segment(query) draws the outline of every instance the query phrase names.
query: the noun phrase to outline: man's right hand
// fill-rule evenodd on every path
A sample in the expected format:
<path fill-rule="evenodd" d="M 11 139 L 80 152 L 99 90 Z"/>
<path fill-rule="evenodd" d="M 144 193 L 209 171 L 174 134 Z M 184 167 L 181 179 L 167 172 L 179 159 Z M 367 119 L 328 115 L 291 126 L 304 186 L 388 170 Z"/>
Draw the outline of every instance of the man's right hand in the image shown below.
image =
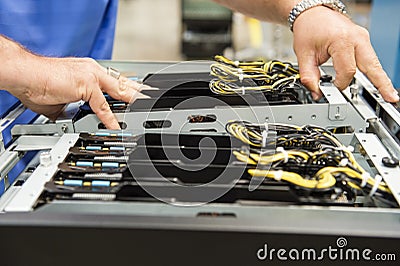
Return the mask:
<path fill-rule="evenodd" d="M 105 126 L 109 129 L 120 129 L 119 125 L 106 100 L 103 93 L 107 93 L 114 99 L 127 102 L 131 102 L 140 97 L 146 97 L 139 92 L 147 86 L 137 83 L 122 76 L 118 79 L 107 74 L 107 70 L 100 65 L 94 60 L 87 58 L 54 58 L 38 56 L 27 51 L 22 47 L 16 43 L 4 37 L 0 36 L 0 58 L 5 67 L 0 70 L 0 88 L 7 90 L 12 94 L 21 100 L 26 107 L 51 119 L 55 119 L 60 114 L 67 103 L 76 102 L 82 100 L 87 101 L 94 112 Z"/>

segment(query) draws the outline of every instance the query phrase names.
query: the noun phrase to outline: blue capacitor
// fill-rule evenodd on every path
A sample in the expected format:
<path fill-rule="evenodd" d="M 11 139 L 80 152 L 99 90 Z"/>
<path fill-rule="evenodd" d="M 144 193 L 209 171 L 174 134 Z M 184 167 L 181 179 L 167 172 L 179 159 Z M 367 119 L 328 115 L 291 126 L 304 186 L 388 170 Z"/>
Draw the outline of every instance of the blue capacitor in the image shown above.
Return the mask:
<path fill-rule="evenodd" d="M 87 161 L 77 161 L 76 164 L 76 166 L 85 167 L 93 167 L 93 162 Z"/>
<path fill-rule="evenodd" d="M 125 106 L 126 106 L 126 103 L 115 103 L 111 105 L 114 107 Z"/>
<path fill-rule="evenodd" d="M 67 186 L 81 186 L 83 185 L 83 181 L 81 180 L 77 180 L 67 179 L 65 180 L 64 181 L 64 185 Z"/>
<path fill-rule="evenodd" d="M 103 162 L 102 165 L 103 168 L 117 168 L 119 167 L 119 163 L 117 162 Z"/>
<path fill-rule="evenodd" d="M 95 135 L 98 136 L 110 136 L 110 133 L 108 132 L 96 132 Z"/>
<path fill-rule="evenodd" d="M 97 180 L 93 180 L 91 184 L 93 186 L 105 187 L 109 187 L 110 185 L 110 181 Z"/>
<path fill-rule="evenodd" d="M 109 149 L 112 151 L 122 151 L 126 149 L 122 146 L 111 146 Z"/>
<path fill-rule="evenodd" d="M 102 149 L 101 146 L 86 146 L 86 150 L 93 150 L 91 151 L 97 150 L 101 150 Z"/>
<path fill-rule="evenodd" d="M 124 137 L 131 137 L 132 135 L 132 133 L 118 133 L 117 136 Z"/>

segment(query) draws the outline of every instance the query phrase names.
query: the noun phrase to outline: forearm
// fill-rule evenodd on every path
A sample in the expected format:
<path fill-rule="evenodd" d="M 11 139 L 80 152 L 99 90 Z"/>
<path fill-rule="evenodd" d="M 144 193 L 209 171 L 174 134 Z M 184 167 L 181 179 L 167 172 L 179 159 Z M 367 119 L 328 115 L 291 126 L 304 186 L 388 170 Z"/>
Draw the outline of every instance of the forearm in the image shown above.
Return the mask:
<path fill-rule="evenodd" d="M 244 14 L 261 20 L 287 25 L 287 19 L 289 14 L 291 10 L 300 0 L 214 0 L 214 1 L 231 9 Z"/>
<path fill-rule="evenodd" d="M 0 89 L 9 91 L 14 94 L 17 93 L 16 90 L 22 90 L 30 86 L 33 80 L 38 80 L 37 73 L 39 72 L 37 67 L 35 66 L 37 61 L 42 57 L 36 56 L 25 49 L 17 43 L 1 35 L 0 36 L 0 60 L 3 66 L 0 70 Z"/>

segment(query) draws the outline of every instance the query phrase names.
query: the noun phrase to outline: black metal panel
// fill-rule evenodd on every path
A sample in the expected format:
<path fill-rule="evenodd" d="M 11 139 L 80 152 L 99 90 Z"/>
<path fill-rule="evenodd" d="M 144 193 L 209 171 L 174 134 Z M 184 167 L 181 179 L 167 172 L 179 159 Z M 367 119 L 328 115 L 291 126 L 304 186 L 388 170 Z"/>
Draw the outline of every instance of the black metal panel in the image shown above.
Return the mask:
<path fill-rule="evenodd" d="M 314 249 L 319 250 L 330 247 L 338 249 L 336 253 L 340 255 L 336 240 L 340 237 L 344 237 L 349 248 L 370 249 L 375 253 L 395 254 L 399 257 L 400 240 L 399 235 L 388 237 L 375 237 L 376 232 L 366 230 L 364 236 L 357 236 L 351 231 L 343 231 L 337 235 L 338 225 L 330 227 L 331 223 L 328 220 L 325 227 L 315 229 L 312 234 L 304 231 L 306 225 L 300 216 L 298 232 L 276 231 L 272 222 L 278 220 L 271 217 L 271 222 L 267 222 L 264 228 L 252 226 L 252 221 L 241 220 L 242 226 L 238 226 L 237 218 L 202 218 L 198 219 L 178 218 L 172 219 L 135 217 L 79 216 L 68 215 L 54 216 L 31 215 L 29 220 L 27 215 L 8 215 L 0 223 L 0 234 L 2 238 L 0 245 L 2 251 L 1 266 L 39 265 L 43 266 L 116 265 L 262 265 L 286 265 L 288 261 L 280 261 L 275 254 L 272 259 L 259 260 L 256 253 L 267 245 L 269 252 L 274 248 L 275 252 L 279 249 Z M 307 260 L 290 261 L 295 265 L 364 265 L 371 265 L 371 261 L 340 260 L 342 259 L 330 260 L 326 252 L 324 259 L 319 261 Z M 399 265 L 394 261 L 379 262 L 379 265 Z M 242 231 L 244 227 L 248 227 L 248 231 Z M 287 222 L 293 225 L 296 221 Z"/>

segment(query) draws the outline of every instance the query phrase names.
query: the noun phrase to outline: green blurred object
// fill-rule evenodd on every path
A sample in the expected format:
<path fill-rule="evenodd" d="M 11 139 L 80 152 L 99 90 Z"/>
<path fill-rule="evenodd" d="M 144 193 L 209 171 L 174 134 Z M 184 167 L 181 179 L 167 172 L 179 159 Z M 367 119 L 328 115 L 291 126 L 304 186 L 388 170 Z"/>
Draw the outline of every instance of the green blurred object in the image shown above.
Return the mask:
<path fill-rule="evenodd" d="M 214 19 L 219 20 L 231 20 L 232 12 L 228 9 L 209 0 L 182 0 L 182 15 L 183 19 L 206 19 L 210 20 Z"/>
<path fill-rule="evenodd" d="M 210 0 L 181 0 L 182 14 L 182 40 L 181 51 L 184 56 L 189 59 L 212 59 L 215 54 L 221 54 L 227 48 L 232 46 L 232 13 L 230 10 L 215 3 Z"/>

